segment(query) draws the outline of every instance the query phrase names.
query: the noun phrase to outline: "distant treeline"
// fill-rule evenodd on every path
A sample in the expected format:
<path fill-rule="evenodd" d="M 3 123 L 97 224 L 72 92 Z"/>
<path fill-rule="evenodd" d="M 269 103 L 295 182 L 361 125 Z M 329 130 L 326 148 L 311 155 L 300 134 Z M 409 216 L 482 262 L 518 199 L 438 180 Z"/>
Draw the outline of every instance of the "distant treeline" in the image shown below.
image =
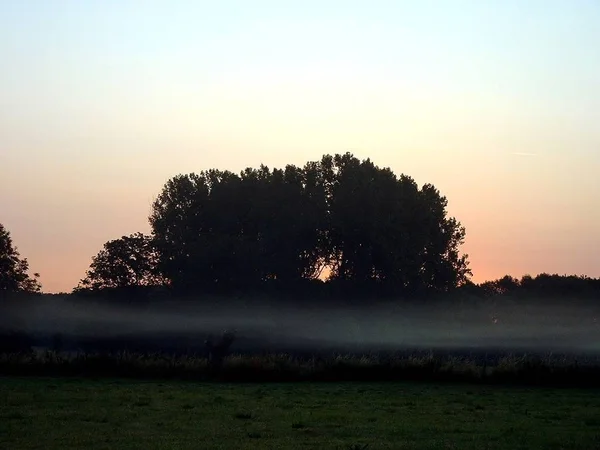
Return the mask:
<path fill-rule="evenodd" d="M 479 284 L 467 283 L 460 290 L 482 296 L 496 296 L 533 297 L 557 298 L 564 297 L 589 298 L 595 298 L 600 300 L 600 279 L 584 276 L 549 274 L 540 274 L 534 277 L 527 274 L 520 279 L 508 275 L 493 281 L 489 281 Z"/>
<path fill-rule="evenodd" d="M 550 274 L 540 274 L 534 277 L 527 275 L 519 279 L 507 275 L 499 279 L 478 284 L 468 281 L 450 292 L 422 292 L 410 295 L 395 295 L 380 289 L 380 285 L 374 284 L 370 287 L 364 285 L 353 287 L 346 282 L 310 280 L 290 286 L 274 282 L 266 283 L 254 289 L 242 290 L 222 290 L 211 293 L 218 296 L 229 297 L 259 297 L 281 301 L 287 299 L 307 302 L 367 300 L 374 303 L 378 299 L 384 302 L 391 301 L 451 300 L 457 298 L 466 299 L 505 298 L 535 300 L 564 299 L 600 300 L 600 279 L 581 276 Z M 182 298 L 180 293 L 166 286 L 158 285 L 111 287 L 96 289 L 79 289 L 72 294 L 76 297 L 110 299 L 121 301 L 167 300 L 173 298 Z"/>
<path fill-rule="evenodd" d="M 79 295 L 173 296 L 204 294 L 231 295 L 265 294 L 283 296 L 337 297 L 344 296 L 413 298 L 461 291 L 480 296 L 521 293 L 548 295 L 598 295 L 598 280 L 572 276 L 544 275 L 516 279 L 508 277 L 478 285 L 471 282 L 468 256 L 459 252 L 467 234 L 460 222 L 447 214 L 447 200 L 431 183 L 419 187 L 413 179 L 405 175 L 396 176 L 389 168 L 378 168 L 369 159 L 361 161 L 347 152 L 343 155 L 326 155 L 319 161 L 308 162 L 302 167 L 288 165 L 284 169 L 248 168 L 238 174 L 227 171 L 214 170 L 175 176 L 166 183 L 152 206 L 149 218 L 151 234 L 136 233 L 106 242 L 73 292 Z M 0 227 L 0 291 L 40 292 L 37 276 L 28 277 L 27 259 L 20 259 L 7 231 Z"/>

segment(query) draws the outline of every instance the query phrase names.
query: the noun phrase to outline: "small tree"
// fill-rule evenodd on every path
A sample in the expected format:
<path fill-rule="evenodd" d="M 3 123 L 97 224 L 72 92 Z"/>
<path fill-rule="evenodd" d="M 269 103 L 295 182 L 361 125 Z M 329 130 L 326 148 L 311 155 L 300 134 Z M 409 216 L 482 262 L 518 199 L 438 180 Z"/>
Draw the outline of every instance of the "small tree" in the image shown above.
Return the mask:
<path fill-rule="evenodd" d="M 28 273 L 29 269 L 29 265 L 26 258 L 21 258 L 17 249 L 13 244 L 9 231 L 0 223 L 0 291 L 37 293 L 41 291 L 41 285 L 38 280 L 40 274 L 34 273 L 32 278 Z"/>
<path fill-rule="evenodd" d="M 157 270 L 157 256 L 152 237 L 139 233 L 135 233 L 129 236 L 125 236 L 105 243 L 103 248 L 93 259 L 85 278 L 81 280 L 76 290 L 99 290 L 109 288 L 125 288 L 135 286 L 151 286 L 161 284 L 162 279 Z"/>

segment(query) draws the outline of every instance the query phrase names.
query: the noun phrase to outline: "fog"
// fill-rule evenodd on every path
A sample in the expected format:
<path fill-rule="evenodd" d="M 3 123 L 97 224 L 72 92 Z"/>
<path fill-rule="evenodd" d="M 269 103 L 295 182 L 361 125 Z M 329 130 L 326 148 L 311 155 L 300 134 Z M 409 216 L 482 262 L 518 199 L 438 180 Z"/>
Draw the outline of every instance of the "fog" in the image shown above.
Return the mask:
<path fill-rule="evenodd" d="M 40 336 L 61 333 L 65 336 L 92 339 L 129 338 L 177 336 L 192 336 L 198 343 L 203 336 L 229 330 L 237 334 L 232 350 L 287 351 L 300 348 L 307 351 L 325 348 L 343 350 L 399 350 L 411 348 L 432 349 L 500 349 L 508 352 L 531 351 L 572 353 L 587 352 L 600 353 L 600 308 L 587 304 L 562 305 L 555 302 L 542 305 L 540 301 L 493 300 L 471 304 L 430 302 L 414 303 L 372 303 L 318 306 L 314 302 L 296 305 L 285 303 L 264 302 L 254 299 L 221 301 L 214 299 L 156 301 L 138 306 L 124 306 L 55 296 L 4 305 L 0 319 L 0 331 L 20 331 Z"/>

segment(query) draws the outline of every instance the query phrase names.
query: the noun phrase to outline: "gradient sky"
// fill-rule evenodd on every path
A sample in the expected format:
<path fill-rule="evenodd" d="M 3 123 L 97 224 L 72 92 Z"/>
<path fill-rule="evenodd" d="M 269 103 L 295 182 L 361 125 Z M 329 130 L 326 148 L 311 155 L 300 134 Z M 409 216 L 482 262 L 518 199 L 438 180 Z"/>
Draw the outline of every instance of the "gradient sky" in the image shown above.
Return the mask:
<path fill-rule="evenodd" d="M 106 241 L 138 231 L 149 232 L 147 218 L 152 200 L 171 176 L 211 168 L 238 170 L 248 166 L 297 164 L 346 151 L 415 178 L 418 183 L 432 182 L 449 200 L 449 211 L 467 227 L 466 250 L 477 282 L 504 275 L 547 272 L 600 276 L 600 4 L 597 0 L 399 1 L 266 1 L 0 0 L 0 218 L 33 271 L 39 271 L 45 292 L 68 291 L 83 277 L 91 259 Z"/>

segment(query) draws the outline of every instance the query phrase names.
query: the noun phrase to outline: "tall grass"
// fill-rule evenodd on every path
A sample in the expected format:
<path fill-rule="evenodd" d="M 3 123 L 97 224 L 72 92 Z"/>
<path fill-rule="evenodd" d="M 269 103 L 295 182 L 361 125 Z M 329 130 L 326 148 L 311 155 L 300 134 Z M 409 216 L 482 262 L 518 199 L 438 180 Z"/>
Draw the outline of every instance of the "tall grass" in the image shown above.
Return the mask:
<path fill-rule="evenodd" d="M 390 356 L 366 355 L 362 356 L 336 355 L 326 358 L 311 357 L 301 358 L 289 354 L 245 355 L 236 354 L 225 357 L 221 365 L 215 366 L 205 357 L 190 355 L 175 356 L 157 353 L 91 353 L 71 354 L 52 351 L 0 354 L 0 376 L 44 376 L 117 377 L 147 379 L 174 379 L 208 381 L 253 382 L 322 381 L 409 381 L 464 382 L 475 383 L 577 386 L 600 387 L 600 365 L 579 364 L 577 360 L 549 356 L 545 358 L 526 356 L 507 356 L 491 364 L 465 358 L 436 356 L 432 354 L 405 356 Z"/>

